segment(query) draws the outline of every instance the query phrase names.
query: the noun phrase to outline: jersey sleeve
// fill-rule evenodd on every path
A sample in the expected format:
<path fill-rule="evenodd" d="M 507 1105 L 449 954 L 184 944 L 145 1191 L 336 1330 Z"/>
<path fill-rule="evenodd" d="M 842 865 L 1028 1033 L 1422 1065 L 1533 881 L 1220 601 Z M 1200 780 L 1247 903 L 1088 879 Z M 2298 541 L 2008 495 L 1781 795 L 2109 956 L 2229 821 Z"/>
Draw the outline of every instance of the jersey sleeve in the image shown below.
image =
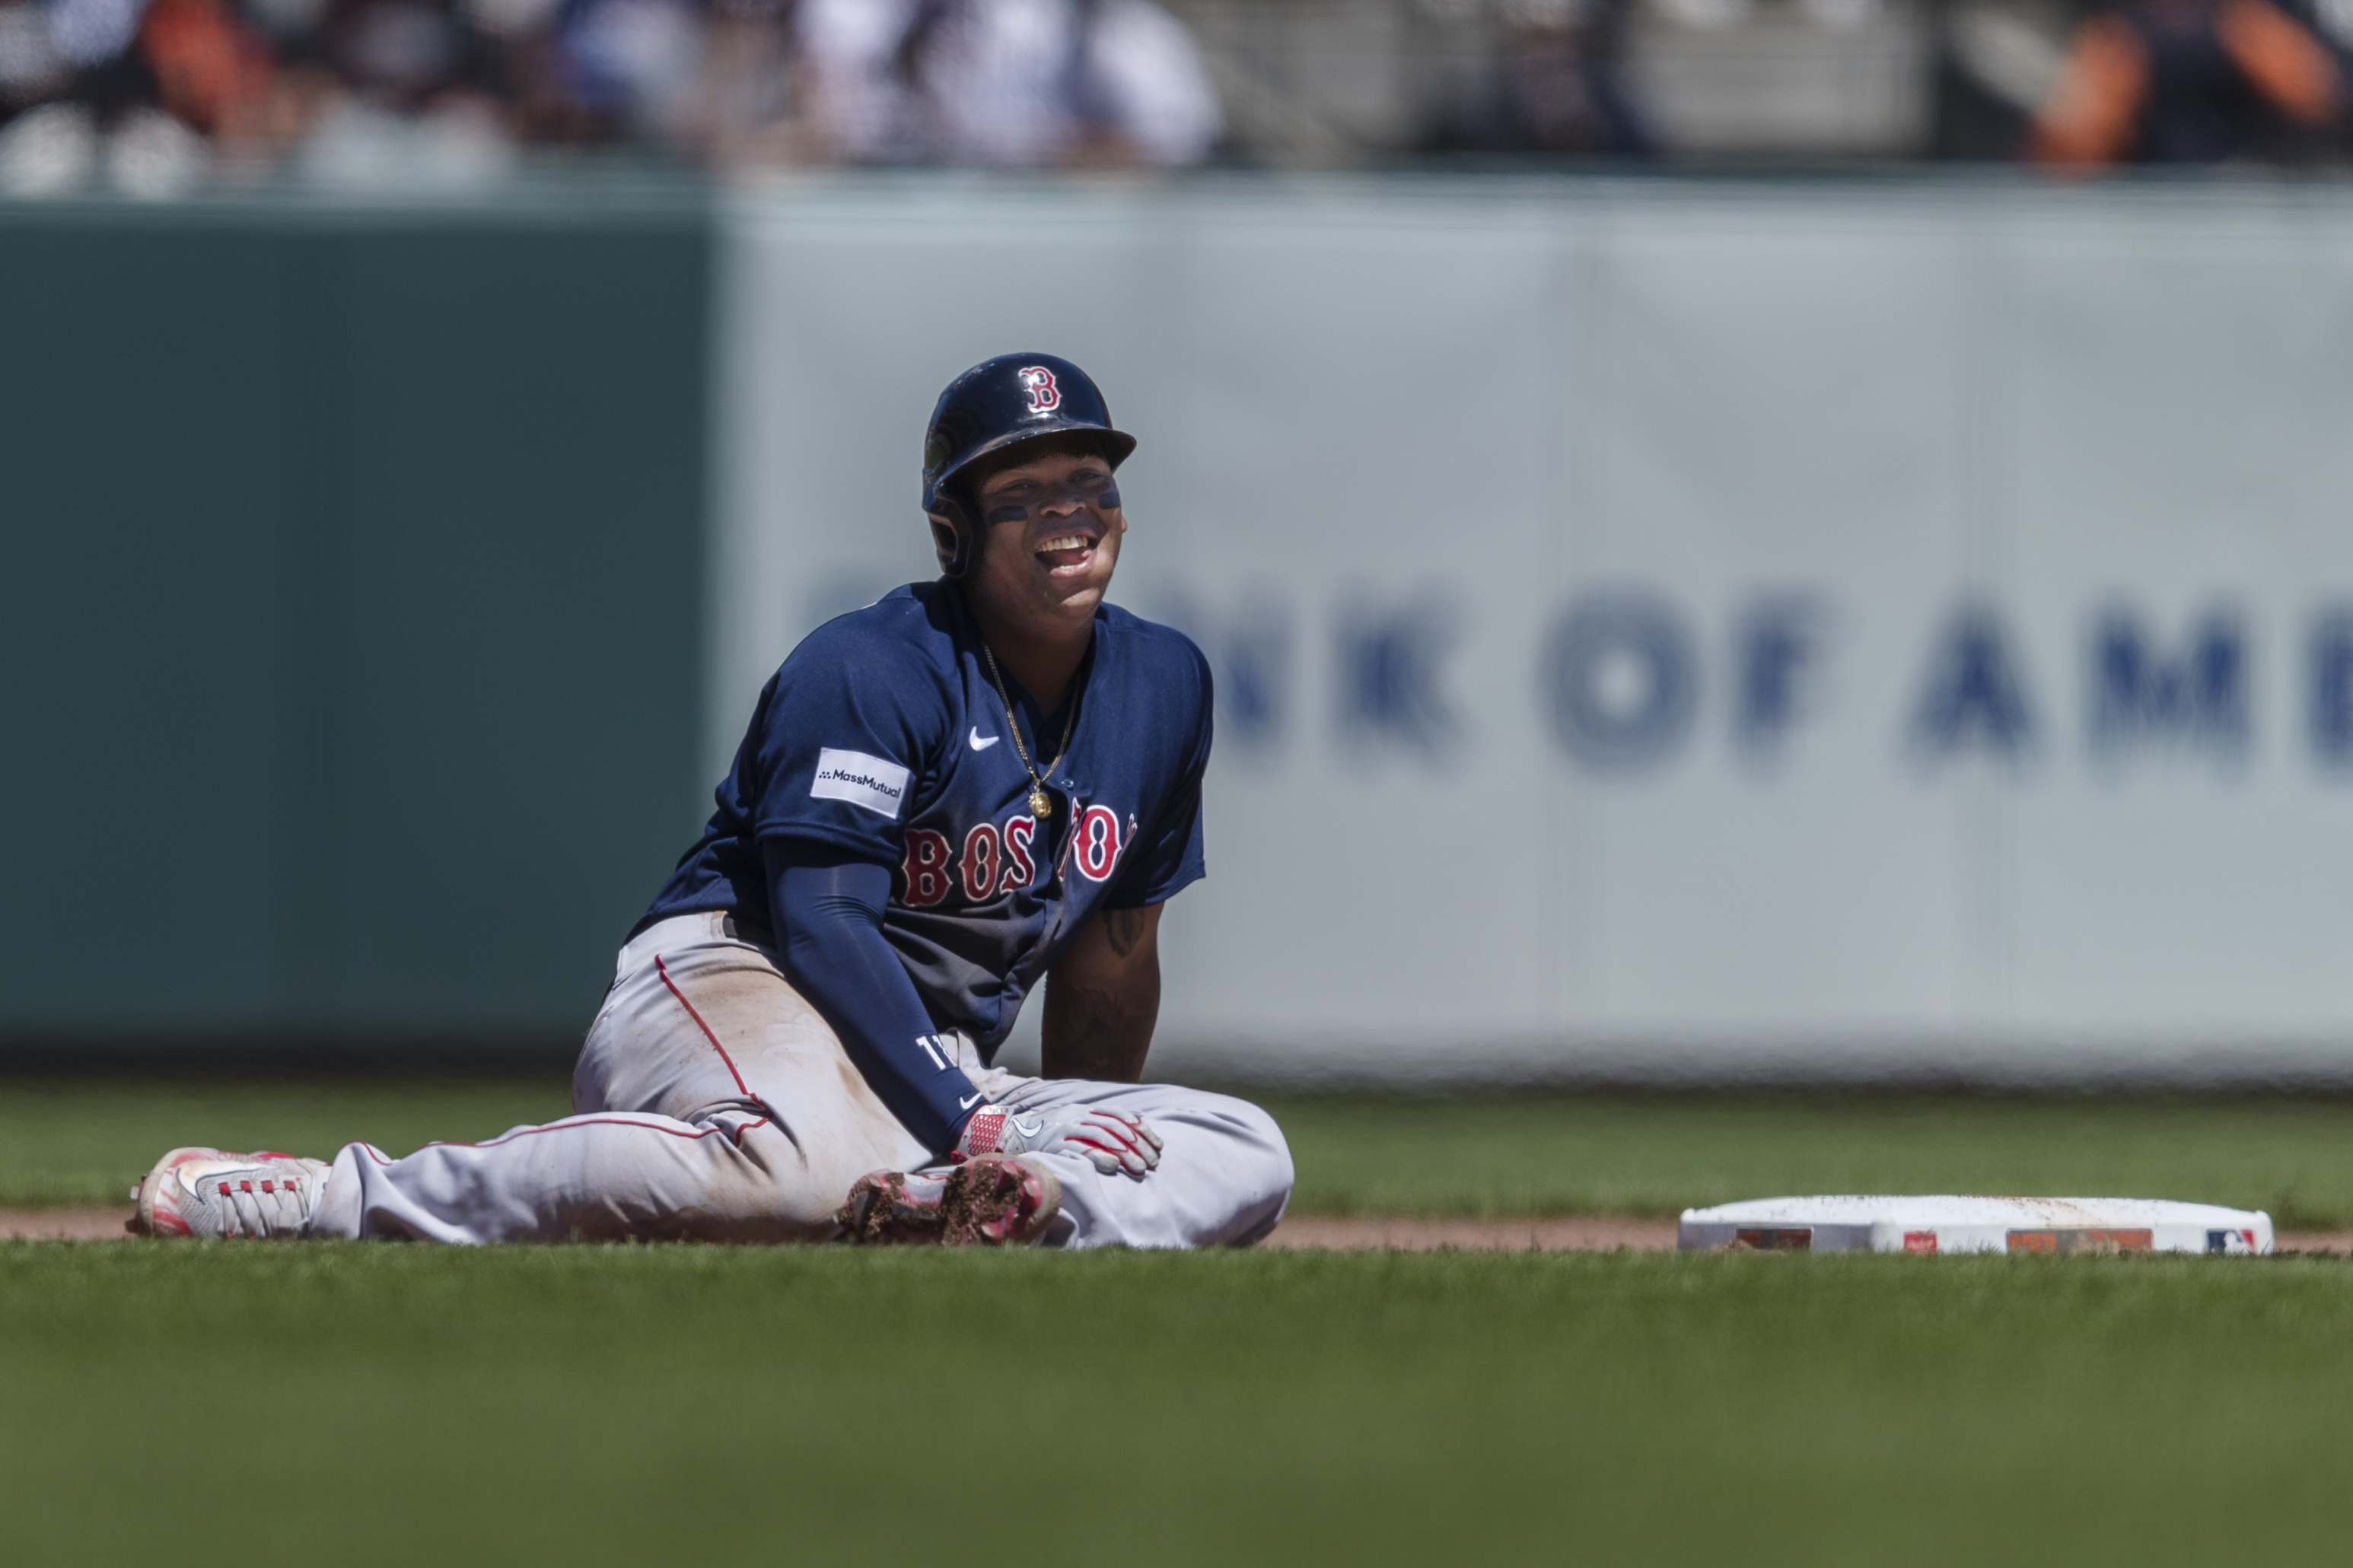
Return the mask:
<path fill-rule="evenodd" d="M 844 865 L 796 864 L 797 847 L 778 841 L 763 851 L 780 937 L 779 959 L 793 985 L 824 1016 L 863 1079 L 905 1128 L 936 1155 L 954 1148 L 961 1130 L 985 1099 L 960 1066 L 956 1047 L 941 1037 L 882 928 L 892 889 L 892 874 L 885 868 L 854 861 Z"/>
<path fill-rule="evenodd" d="M 1213 698 L 1211 677 L 1206 659 L 1188 642 L 1198 693 L 1195 730 L 1176 786 L 1168 794 L 1153 822 L 1140 826 L 1138 841 L 1125 858 L 1125 866 L 1104 904 L 1110 909 L 1133 909 L 1160 903 L 1206 874 L 1201 788 L 1211 749 Z"/>
<path fill-rule="evenodd" d="M 948 696 L 920 654 L 899 640 L 824 630 L 804 642 L 780 670 L 754 736 L 758 790 L 750 813 L 753 838 L 761 843 L 797 842 L 894 867 L 902 858 L 906 821 L 934 780 L 949 715 Z"/>

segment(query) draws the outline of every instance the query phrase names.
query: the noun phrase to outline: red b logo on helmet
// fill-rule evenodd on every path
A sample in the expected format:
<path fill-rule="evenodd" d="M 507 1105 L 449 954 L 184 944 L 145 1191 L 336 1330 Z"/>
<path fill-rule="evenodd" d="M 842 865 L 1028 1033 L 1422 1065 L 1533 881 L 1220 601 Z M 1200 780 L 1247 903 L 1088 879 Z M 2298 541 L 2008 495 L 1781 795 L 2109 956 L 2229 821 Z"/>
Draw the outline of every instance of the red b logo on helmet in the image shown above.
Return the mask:
<path fill-rule="evenodd" d="M 1033 415 L 1049 414 L 1060 406 L 1060 395 L 1054 374 L 1047 367 L 1032 365 L 1020 368 L 1017 373 L 1018 380 L 1028 395 L 1028 411 Z"/>

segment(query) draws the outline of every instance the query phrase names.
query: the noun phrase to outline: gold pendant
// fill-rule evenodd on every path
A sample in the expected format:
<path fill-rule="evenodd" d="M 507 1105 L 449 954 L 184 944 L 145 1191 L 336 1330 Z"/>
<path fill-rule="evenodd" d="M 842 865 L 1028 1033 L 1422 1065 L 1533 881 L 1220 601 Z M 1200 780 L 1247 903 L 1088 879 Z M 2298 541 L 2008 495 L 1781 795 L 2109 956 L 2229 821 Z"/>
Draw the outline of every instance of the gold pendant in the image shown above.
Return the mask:
<path fill-rule="evenodd" d="M 1052 813 L 1051 801 L 1042 786 L 1033 785 L 1029 797 L 1034 817 L 1042 818 L 1050 817 Z"/>

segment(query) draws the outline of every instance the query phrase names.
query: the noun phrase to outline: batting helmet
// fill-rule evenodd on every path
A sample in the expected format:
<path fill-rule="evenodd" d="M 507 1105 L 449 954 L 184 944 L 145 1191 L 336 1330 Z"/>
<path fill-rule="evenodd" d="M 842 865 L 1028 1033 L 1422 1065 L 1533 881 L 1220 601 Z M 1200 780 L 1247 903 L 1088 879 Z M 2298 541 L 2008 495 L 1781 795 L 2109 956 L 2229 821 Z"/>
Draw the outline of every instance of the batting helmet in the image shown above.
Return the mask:
<path fill-rule="evenodd" d="M 1095 434 L 1114 470 L 1134 450 L 1135 438 L 1113 427 L 1106 402 L 1092 379 L 1071 361 L 1042 353 L 1010 353 L 991 358 L 956 376 L 938 398 L 927 429 L 923 465 L 923 505 L 927 515 L 946 529 L 954 543 L 936 543 L 944 574 L 960 577 L 970 564 L 976 527 L 948 481 L 976 459 L 1029 439 L 1074 431 Z"/>

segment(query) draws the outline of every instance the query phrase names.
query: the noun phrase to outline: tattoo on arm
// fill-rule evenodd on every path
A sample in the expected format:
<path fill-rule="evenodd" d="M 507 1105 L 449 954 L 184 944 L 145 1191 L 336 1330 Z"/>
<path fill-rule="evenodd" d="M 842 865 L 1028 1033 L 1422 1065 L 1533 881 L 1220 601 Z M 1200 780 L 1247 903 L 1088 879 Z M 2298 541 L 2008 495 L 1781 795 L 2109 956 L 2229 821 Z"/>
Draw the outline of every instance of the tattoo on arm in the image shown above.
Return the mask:
<path fill-rule="evenodd" d="M 1160 996 L 1160 973 L 1154 934 L 1157 917 L 1156 909 L 1105 910 L 1049 973 L 1042 1032 L 1044 1077 L 1127 1082 L 1139 1080 L 1155 1030 Z"/>
<path fill-rule="evenodd" d="M 1113 992 L 1085 986 L 1049 983 L 1048 1016 L 1054 1026 L 1046 1076 L 1131 1083 L 1139 1078 L 1151 1037 L 1151 1017 L 1141 1016 Z"/>
<path fill-rule="evenodd" d="M 1144 935 L 1147 925 L 1145 911 L 1142 909 L 1116 909 L 1105 910 L 1102 917 L 1106 940 L 1115 954 L 1124 959 L 1130 956 Z"/>

